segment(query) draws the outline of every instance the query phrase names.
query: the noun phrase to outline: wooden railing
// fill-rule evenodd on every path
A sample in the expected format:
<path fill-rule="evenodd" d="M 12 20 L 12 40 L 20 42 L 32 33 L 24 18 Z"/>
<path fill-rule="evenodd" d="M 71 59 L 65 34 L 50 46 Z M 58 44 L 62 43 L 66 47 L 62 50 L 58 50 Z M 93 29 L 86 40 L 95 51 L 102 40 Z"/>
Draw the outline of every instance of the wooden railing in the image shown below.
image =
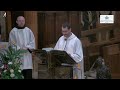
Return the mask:
<path fill-rule="evenodd" d="M 82 31 L 81 34 L 82 37 L 81 40 L 83 42 L 83 46 L 85 47 L 88 46 L 86 47 L 93 45 L 101 45 L 108 44 L 112 44 L 120 42 L 120 28 L 114 25 L 109 25 L 105 26 L 98 28 L 85 31 Z M 86 36 L 90 35 L 94 35 L 92 34 L 96 35 L 96 40 L 98 40 L 94 42 L 90 42 L 89 38 Z M 114 37 L 110 38 L 110 33 L 111 29 L 113 32 L 113 36 Z"/>

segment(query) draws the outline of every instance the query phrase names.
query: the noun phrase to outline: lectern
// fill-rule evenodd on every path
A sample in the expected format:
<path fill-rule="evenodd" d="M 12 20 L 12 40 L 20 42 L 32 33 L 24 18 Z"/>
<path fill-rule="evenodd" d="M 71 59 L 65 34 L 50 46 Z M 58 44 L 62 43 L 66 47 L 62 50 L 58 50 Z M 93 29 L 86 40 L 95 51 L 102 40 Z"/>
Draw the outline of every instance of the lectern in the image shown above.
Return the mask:
<path fill-rule="evenodd" d="M 51 50 L 50 53 L 52 57 L 51 61 L 53 64 L 54 66 L 55 64 L 54 68 L 55 72 L 54 70 L 54 75 L 55 77 L 54 78 L 58 79 L 62 78 L 60 79 L 69 79 L 73 78 L 73 72 L 72 74 L 73 70 L 73 65 L 76 64 L 76 63 L 66 51 L 55 50 Z"/>
<path fill-rule="evenodd" d="M 55 56 L 53 57 L 57 60 L 55 61 L 61 64 L 61 65 L 65 65 L 72 66 L 74 64 L 76 64 L 76 62 L 72 59 L 70 55 L 66 53 L 68 52 L 64 51 L 56 50 L 51 50 L 50 52 L 52 56 Z"/>
<path fill-rule="evenodd" d="M 75 63 L 76 63 L 66 51 L 54 50 L 47 50 L 44 49 L 40 50 L 32 50 L 32 52 L 39 53 L 39 58 L 41 58 L 41 59 L 44 64 L 39 64 L 42 66 L 45 65 L 44 66 L 43 68 L 45 69 L 45 67 L 47 67 L 46 70 L 45 70 L 42 70 L 42 67 L 40 69 L 41 71 L 39 74 L 39 78 L 41 79 L 43 78 L 43 79 L 71 79 L 73 76 L 72 77 L 73 68 L 72 68 Z M 49 75 L 42 75 L 44 74 L 42 73 L 44 72 L 42 71 L 46 71 L 46 73 L 46 74 L 50 74 Z M 46 76 L 46 78 L 44 77 L 44 78 L 42 77 L 44 76 Z M 44 73 L 45 74 L 45 73 L 45 72 Z"/>

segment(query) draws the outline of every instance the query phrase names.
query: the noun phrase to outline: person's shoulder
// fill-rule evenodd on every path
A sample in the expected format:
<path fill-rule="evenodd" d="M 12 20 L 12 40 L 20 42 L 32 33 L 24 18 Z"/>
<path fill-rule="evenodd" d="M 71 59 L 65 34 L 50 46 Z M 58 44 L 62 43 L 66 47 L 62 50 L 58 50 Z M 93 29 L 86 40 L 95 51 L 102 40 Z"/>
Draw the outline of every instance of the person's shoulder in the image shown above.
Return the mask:
<path fill-rule="evenodd" d="M 77 41 L 82 41 L 76 36 L 73 38 Z"/>
<path fill-rule="evenodd" d="M 75 38 L 76 40 L 80 40 L 76 35 Z"/>
<path fill-rule="evenodd" d="M 25 31 L 26 29 L 27 31 L 32 32 L 32 31 L 29 27 L 25 27 Z"/>
<path fill-rule="evenodd" d="M 10 32 L 13 32 L 17 30 L 16 26 L 15 28 L 14 26 Z"/>
<path fill-rule="evenodd" d="M 18 28 L 14 27 L 13 26 L 12 30 L 16 30 Z"/>
<path fill-rule="evenodd" d="M 65 36 L 60 36 L 59 40 L 63 39 L 64 37 Z"/>
<path fill-rule="evenodd" d="M 76 36 L 74 39 L 77 44 L 80 43 L 78 44 L 82 44 L 81 40 Z"/>
<path fill-rule="evenodd" d="M 28 27 L 25 27 L 25 29 L 30 31 L 32 30 Z"/>

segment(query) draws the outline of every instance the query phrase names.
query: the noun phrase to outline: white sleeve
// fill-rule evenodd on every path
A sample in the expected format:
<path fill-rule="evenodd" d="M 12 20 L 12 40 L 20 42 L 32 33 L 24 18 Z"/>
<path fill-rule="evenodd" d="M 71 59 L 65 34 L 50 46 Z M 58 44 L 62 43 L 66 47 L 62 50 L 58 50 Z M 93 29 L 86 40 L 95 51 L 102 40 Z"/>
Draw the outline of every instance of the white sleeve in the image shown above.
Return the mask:
<path fill-rule="evenodd" d="M 35 38 L 33 33 L 30 29 L 30 41 L 28 45 L 26 45 L 26 48 L 33 49 L 35 49 Z"/>
<path fill-rule="evenodd" d="M 77 63 L 78 63 L 83 60 L 83 52 L 82 45 L 80 40 L 77 40 L 75 47 L 75 53 L 71 54 L 71 56 L 76 62 Z"/>
<path fill-rule="evenodd" d="M 12 29 L 9 35 L 9 42 L 10 44 L 14 43 L 17 47 L 17 49 L 19 49 L 21 48 L 17 45 L 16 44 L 17 41 L 14 33 Z"/>

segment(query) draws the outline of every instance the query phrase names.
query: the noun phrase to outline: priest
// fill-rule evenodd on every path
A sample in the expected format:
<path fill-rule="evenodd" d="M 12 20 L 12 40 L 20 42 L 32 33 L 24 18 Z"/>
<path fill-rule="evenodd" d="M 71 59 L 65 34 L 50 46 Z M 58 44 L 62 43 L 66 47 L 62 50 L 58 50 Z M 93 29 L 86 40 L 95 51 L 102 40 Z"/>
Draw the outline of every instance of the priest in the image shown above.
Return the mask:
<path fill-rule="evenodd" d="M 33 67 L 32 62 L 32 56 L 30 52 L 28 51 L 31 49 L 35 49 L 35 38 L 33 33 L 31 29 L 25 26 L 25 18 L 22 16 L 18 16 L 16 21 L 17 25 L 17 26 L 13 28 L 10 32 L 9 37 L 9 43 L 13 43 L 16 44 L 18 50 L 19 49 L 23 49 L 27 51 L 28 52 L 24 54 L 22 58 L 21 56 L 21 60 L 22 64 L 21 67 L 24 78 L 25 79 L 32 79 L 32 71 Z"/>
<path fill-rule="evenodd" d="M 84 79 L 84 70 L 83 55 L 82 44 L 80 40 L 78 39 L 76 35 L 71 32 L 71 27 L 69 23 L 67 22 L 63 24 L 62 27 L 62 32 L 63 36 L 61 36 L 57 42 L 55 47 L 53 48 L 56 50 L 63 50 L 67 52 L 73 59 L 78 64 L 73 65 L 73 79 Z"/>

